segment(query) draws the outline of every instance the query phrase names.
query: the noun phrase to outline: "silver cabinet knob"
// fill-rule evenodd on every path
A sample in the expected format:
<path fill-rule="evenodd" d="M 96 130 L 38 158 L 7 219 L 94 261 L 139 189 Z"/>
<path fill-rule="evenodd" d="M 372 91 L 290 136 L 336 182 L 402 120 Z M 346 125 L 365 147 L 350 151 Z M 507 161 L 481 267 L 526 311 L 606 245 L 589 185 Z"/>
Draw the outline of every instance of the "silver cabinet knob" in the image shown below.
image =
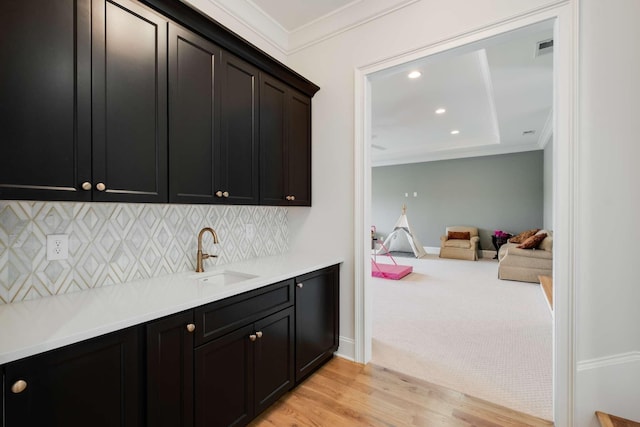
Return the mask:
<path fill-rule="evenodd" d="M 256 334 L 253 334 L 249 335 L 250 342 L 251 340 L 252 342 L 256 340 L 257 339 L 257 335 Z"/>
<path fill-rule="evenodd" d="M 262 331 L 257 331 L 256 333 L 256 337 L 258 338 L 262 338 L 263 334 Z"/>
<path fill-rule="evenodd" d="M 187 324 L 186 328 L 188 332 L 190 332 L 191 333 L 195 331 L 196 327 L 196 325 L 192 323 L 188 324 Z"/>
<path fill-rule="evenodd" d="M 88 191 L 92 189 L 92 186 L 90 182 L 84 182 L 81 184 L 81 188 L 86 191 Z"/>
<path fill-rule="evenodd" d="M 11 390 L 14 394 L 18 394 L 24 391 L 27 387 L 27 382 L 23 380 L 18 380 L 11 386 Z"/>
<path fill-rule="evenodd" d="M 297 283 L 296 287 L 297 286 L 299 288 L 303 288 L 304 286 L 304 284 L 302 283 Z"/>
<path fill-rule="evenodd" d="M 284 198 L 288 201 L 292 200 L 291 199 L 291 196 L 288 195 Z"/>
<path fill-rule="evenodd" d="M 229 196 L 229 192 L 226 191 L 222 193 L 223 197 L 228 198 Z"/>
<path fill-rule="evenodd" d="M 218 191 L 215 193 L 216 197 L 222 197 L 223 194 L 222 191 Z"/>
<path fill-rule="evenodd" d="M 291 195 L 290 198 L 291 201 L 295 201 L 295 196 L 293 195 Z"/>
<path fill-rule="evenodd" d="M 96 185 L 96 189 L 99 191 L 104 191 L 106 190 L 106 186 L 105 184 L 100 182 Z"/>

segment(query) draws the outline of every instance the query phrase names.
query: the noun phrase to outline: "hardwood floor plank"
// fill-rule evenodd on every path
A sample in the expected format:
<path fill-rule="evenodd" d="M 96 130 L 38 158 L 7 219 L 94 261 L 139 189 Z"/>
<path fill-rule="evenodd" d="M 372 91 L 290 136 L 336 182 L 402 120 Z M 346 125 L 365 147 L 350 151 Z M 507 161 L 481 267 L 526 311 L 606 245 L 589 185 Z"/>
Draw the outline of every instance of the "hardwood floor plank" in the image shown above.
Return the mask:
<path fill-rule="evenodd" d="M 279 426 L 350 427 L 370 426 L 381 427 L 411 426 L 416 427 L 486 427 L 529 426 L 534 427 L 553 426 L 553 423 L 469 396 L 462 393 L 407 376 L 373 365 L 364 366 L 338 358 L 334 358 L 292 391 L 288 393 L 249 425 L 253 427 Z"/>

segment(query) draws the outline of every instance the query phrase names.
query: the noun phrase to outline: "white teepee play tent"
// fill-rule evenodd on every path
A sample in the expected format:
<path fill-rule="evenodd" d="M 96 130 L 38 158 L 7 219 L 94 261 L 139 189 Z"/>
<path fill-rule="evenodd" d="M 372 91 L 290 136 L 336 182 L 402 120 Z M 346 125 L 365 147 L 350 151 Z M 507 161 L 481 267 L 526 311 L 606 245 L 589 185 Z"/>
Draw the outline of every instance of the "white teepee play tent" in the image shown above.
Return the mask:
<path fill-rule="evenodd" d="M 396 223 L 392 232 L 385 240 L 381 248 L 377 252 L 377 254 L 385 254 L 389 252 L 413 252 L 417 259 L 426 255 L 426 251 L 413 232 L 408 222 L 406 214 L 406 205 L 403 205 L 402 210 L 402 214 Z"/>

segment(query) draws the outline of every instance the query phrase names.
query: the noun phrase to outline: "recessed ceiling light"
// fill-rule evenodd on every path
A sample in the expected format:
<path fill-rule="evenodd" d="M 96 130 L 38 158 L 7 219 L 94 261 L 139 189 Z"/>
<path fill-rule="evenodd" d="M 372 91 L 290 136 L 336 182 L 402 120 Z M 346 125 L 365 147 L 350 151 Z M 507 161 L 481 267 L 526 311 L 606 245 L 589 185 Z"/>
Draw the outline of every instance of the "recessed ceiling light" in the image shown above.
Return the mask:
<path fill-rule="evenodd" d="M 421 76 L 421 72 L 416 70 L 409 73 L 408 76 L 409 78 L 413 79 L 417 78 Z"/>
<path fill-rule="evenodd" d="M 460 133 L 460 131 L 458 130 L 453 130 L 450 132 L 452 135 L 456 135 Z"/>
<path fill-rule="evenodd" d="M 443 114 L 447 111 L 446 110 L 445 108 L 439 108 L 435 110 L 435 113 L 438 114 Z"/>

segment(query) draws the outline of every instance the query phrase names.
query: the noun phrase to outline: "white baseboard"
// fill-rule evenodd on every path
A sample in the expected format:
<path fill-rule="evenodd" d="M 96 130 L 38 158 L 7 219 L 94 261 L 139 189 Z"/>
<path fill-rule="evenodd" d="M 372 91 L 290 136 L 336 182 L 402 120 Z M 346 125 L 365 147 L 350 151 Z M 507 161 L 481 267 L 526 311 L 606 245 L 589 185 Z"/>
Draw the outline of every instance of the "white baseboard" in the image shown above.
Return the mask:
<path fill-rule="evenodd" d="M 341 336 L 339 338 L 339 347 L 335 355 L 340 357 L 351 361 L 355 361 L 355 343 L 354 339 L 349 338 Z"/>
<path fill-rule="evenodd" d="M 440 247 L 423 247 L 427 254 L 434 255 L 439 255 L 440 251 Z"/>
<path fill-rule="evenodd" d="M 580 361 L 577 364 L 574 426 L 595 427 L 599 425 L 594 414 L 595 411 L 601 411 L 632 420 L 640 420 L 640 386 L 640 350 Z"/>

